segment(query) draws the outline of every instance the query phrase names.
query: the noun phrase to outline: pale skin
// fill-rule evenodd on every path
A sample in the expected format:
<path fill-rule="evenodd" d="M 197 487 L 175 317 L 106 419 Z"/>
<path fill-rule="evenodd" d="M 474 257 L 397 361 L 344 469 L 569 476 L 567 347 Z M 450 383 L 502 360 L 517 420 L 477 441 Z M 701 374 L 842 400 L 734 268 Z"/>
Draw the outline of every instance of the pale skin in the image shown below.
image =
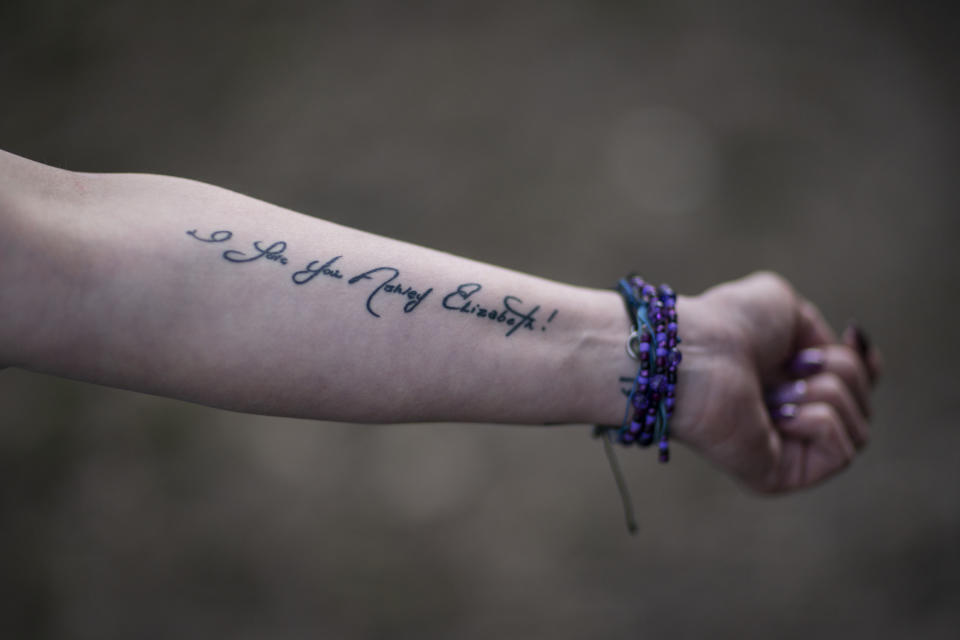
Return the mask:
<path fill-rule="evenodd" d="M 632 378 L 638 368 L 623 349 L 630 325 L 619 296 L 614 291 L 571 286 L 336 225 L 210 185 L 172 177 L 134 174 L 85 174 L 56 169 L 0 151 L 0 310 L 0 364 L 246 412 L 352 422 L 448 421 L 510 424 L 621 423 L 625 406 L 621 378 Z M 838 338 L 814 306 L 776 273 L 759 272 L 677 300 L 684 361 L 680 367 L 672 435 L 754 490 L 773 493 L 809 487 L 847 467 L 869 439 L 870 391 L 882 367 L 877 349 L 859 344 L 852 328 Z M 791 418 L 771 412 L 765 394 L 801 375 L 788 364 L 806 349 L 805 357 L 822 363 L 801 373 L 805 382 Z"/>

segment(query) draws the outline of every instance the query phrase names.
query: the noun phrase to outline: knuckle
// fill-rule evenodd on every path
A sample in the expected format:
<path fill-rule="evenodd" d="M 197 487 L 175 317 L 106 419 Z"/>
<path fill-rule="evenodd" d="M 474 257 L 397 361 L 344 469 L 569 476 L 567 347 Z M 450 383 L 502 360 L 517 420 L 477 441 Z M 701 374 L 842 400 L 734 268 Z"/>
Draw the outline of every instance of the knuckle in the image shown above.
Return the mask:
<path fill-rule="evenodd" d="M 793 295 L 795 289 L 788 280 L 777 272 L 770 270 L 757 270 L 750 274 L 751 279 L 767 288 L 774 290 L 779 290 L 783 292 L 787 292 Z"/>
<path fill-rule="evenodd" d="M 851 384 L 857 383 L 861 378 L 865 378 L 866 372 L 858 356 L 851 347 L 844 345 L 836 345 L 832 350 L 832 359 L 837 373 Z"/>
<path fill-rule="evenodd" d="M 842 427 L 842 421 L 839 413 L 836 407 L 832 404 L 826 401 L 822 401 L 811 405 L 810 410 L 814 415 L 813 417 L 821 424 L 825 432 L 832 432 Z"/>
<path fill-rule="evenodd" d="M 826 372 L 817 376 L 816 386 L 820 396 L 833 408 L 839 406 L 844 403 L 848 392 L 846 384 L 838 374 L 831 372 Z"/>
<path fill-rule="evenodd" d="M 866 367 L 852 349 L 846 346 L 838 346 L 832 348 L 828 357 L 829 369 L 826 373 L 831 373 L 842 386 L 840 390 L 855 400 L 864 413 L 869 413 L 869 396 L 870 392 L 869 377 Z"/>

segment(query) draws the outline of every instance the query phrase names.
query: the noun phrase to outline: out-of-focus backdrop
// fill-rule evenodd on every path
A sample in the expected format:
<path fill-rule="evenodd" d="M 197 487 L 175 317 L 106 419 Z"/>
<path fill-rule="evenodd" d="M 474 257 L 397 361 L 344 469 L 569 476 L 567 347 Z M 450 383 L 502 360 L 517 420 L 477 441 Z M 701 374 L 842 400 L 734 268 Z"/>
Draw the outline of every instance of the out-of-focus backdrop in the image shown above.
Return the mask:
<path fill-rule="evenodd" d="M 587 427 L 545 429 L 481 425 L 360 426 L 246 416 L 14 370 L 0 372 L 0 634 L 5 638 L 480 638 L 777 637 L 955 638 L 960 624 L 960 500 L 958 397 L 958 71 L 951 3 L 785 2 L 415 2 L 5 0 L 0 6 L 0 149 L 75 170 L 156 172 L 200 179 L 348 225 L 555 279 L 602 287 L 632 268 L 691 293 L 762 267 L 782 272 L 819 305 L 838 328 L 855 315 L 884 350 L 890 367 L 877 393 L 873 443 L 849 472 L 817 490 L 778 499 L 756 498 L 682 447 L 668 469 L 644 454 L 622 456 L 642 519 L 639 538 L 627 537 L 608 467 Z"/>

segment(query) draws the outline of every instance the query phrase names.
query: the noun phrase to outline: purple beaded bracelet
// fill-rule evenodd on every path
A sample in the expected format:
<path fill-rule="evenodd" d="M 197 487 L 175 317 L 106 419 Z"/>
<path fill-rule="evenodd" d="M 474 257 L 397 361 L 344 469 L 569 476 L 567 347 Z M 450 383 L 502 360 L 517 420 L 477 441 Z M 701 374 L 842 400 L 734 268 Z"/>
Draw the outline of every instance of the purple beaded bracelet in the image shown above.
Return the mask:
<path fill-rule="evenodd" d="M 665 463 L 669 461 L 669 421 L 674 411 L 677 372 L 682 356 L 678 346 L 681 341 L 677 334 L 676 294 L 667 284 L 656 287 L 647 283 L 638 275 L 632 274 L 617 282 L 617 289 L 623 299 L 632 327 L 626 346 L 627 353 L 634 359 L 639 361 L 639 369 L 629 394 L 621 427 L 598 425 L 594 434 L 602 438 L 624 505 L 628 528 L 632 534 L 637 530 L 628 491 L 610 443 L 613 439 L 625 446 L 636 444 L 644 448 L 658 441 L 659 461 Z"/>
<path fill-rule="evenodd" d="M 634 329 L 627 341 L 627 353 L 641 364 L 629 400 L 623 424 L 618 432 L 618 442 L 625 445 L 638 444 L 644 448 L 657 440 L 660 462 L 669 462 L 669 421 L 674 409 L 677 371 L 682 355 L 678 347 L 676 295 L 668 285 L 662 285 L 658 288 L 646 283 L 638 276 L 633 275 L 620 281 L 618 286 L 630 314 Z"/>

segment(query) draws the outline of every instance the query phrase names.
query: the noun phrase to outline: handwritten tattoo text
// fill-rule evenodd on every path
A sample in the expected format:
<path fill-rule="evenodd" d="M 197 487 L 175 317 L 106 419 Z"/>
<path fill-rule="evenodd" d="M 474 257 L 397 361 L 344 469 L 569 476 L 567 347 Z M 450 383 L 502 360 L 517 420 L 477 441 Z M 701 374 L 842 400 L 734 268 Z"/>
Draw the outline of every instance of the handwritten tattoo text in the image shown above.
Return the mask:
<path fill-rule="evenodd" d="M 339 255 L 320 265 L 320 260 L 313 260 L 302 270 L 295 272 L 292 276 L 293 282 L 298 285 L 302 285 L 308 283 L 316 277 L 322 275 L 341 280 L 343 276 L 339 270 L 332 267 L 342 256 Z"/>
<path fill-rule="evenodd" d="M 305 285 L 321 277 L 326 282 L 323 286 L 344 286 L 333 283 L 346 281 L 348 287 L 369 290 L 365 303 L 366 313 L 375 318 L 382 318 L 395 303 L 403 314 L 411 314 L 423 305 L 434 290 L 433 286 L 415 285 L 394 266 L 376 266 L 346 278 L 343 255 L 337 255 L 327 260 L 315 259 L 290 275 L 292 283 L 297 286 Z M 543 322 L 539 320 L 540 304 L 526 304 L 519 296 L 505 295 L 496 302 L 481 298 L 479 294 L 483 288 L 481 283 L 470 282 L 459 285 L 439 300 L 439 308 L 483 321 L 488 325 L 501 325 L 504 329 L 504 335 L 509 338 L 519 330 L 545 332 L 550 324 L 559 314 L 555 308 Z M 287 256 L 288 244 L 282 239 L 268 244 L 257 239 L 245 251 L 231 248 L 220 253 L 223 259 L 233 264 L 266 261 L 286 266 L 290 263 Z M 194 229 L 185 233 L 198 241 L 207 244 L 216 244 L 230 242 L 234 236 L 233 231 L 222 229 L 204 235 Z"/>
<path fill-rule="evenodd" d="M 391 274 L 389 278 L 380 283 L 367 298 L 366 308 L 369 313 L 376 317 L 381 316 L 373 310 L 371 305 L 375 296 L 382 291 L 389 294 L 397 294 L 408 299 L 403 308 L 404 313 L 410 313 L 434 290 L 430 288 L 421 293 L 410 286 L 405 287 L 399 282 L 392 284 L 399 276 L 399 270 L 393 267 L 377 267 L 353 277 L 347 283 L 352 285 L 363 280 L 375 280 L 371 274 L 383 272 Z"/>

